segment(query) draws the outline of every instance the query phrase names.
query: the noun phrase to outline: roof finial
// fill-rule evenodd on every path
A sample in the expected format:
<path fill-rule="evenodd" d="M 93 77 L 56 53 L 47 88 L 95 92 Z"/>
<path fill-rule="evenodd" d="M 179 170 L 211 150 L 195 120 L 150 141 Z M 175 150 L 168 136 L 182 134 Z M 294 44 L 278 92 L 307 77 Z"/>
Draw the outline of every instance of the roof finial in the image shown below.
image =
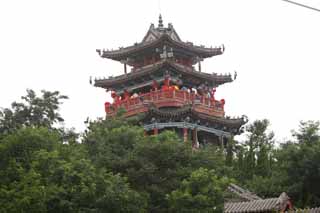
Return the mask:
<path fill-rule="evenodd" d="M 161 28 L 163 27 L 163 23 L 161 13 L 159 16 L 159 20 L 158 27 Z"/>

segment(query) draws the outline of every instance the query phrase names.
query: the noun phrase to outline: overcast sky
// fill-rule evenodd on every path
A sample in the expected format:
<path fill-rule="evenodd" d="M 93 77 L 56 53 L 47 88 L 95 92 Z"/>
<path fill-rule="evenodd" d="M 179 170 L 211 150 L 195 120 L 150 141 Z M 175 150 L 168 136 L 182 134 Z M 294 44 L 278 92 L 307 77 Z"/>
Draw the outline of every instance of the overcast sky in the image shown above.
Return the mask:
<path fill-rule="evenodd" d="M 83 121 L 88 117 L 93 118 L 104 116 L 104 106 L 107 96 L 103 89 L 93 87 L 89 83 L 89 76 L 115 76 L 123 73 L 123 66 L 117 62 L 100 58 L 95 51 L 98 48 L 116 49 L 121 46 L 128 46 L 141 41 L 152 22 L 157 24 L 160 11 L 165 25 L 171 22 L 182 40 L 209 47 L 224 44 L 226 48 L 225 54 L 205 60 L 201 67 L 204 72 L 233 73 L 235 69 L 239 73 L 236 81 L 218 87 L 216 95 L 226 100 L 226 114 L 232 116 L 247 115 L 251 121 L 264 118 L 269 119 L 277 138 L 283 140 L 290 137 L 290 129 L 297 129 L 300 120 L 320 120 L 319 80 L 320 62 L 320 13 L 290 4 L 280 0 L 203 0 L 199 1 L 173 0 L 126 0 L 108 1 L 56 0 L 52 1 L 40 0 L 2 1 L 0 3 L 0 107 L 9 107 L 11 102 L 18 100 L 28 87 L 37 91 L 42 89 L 59 91 L 71 98 L 62 105 L 61 113 L 65 119 L 65 127 L 75 127 L 80 131 L 84 129 Z M 320 0 L 299 0 L 299 2 L 320 8 Z"/>

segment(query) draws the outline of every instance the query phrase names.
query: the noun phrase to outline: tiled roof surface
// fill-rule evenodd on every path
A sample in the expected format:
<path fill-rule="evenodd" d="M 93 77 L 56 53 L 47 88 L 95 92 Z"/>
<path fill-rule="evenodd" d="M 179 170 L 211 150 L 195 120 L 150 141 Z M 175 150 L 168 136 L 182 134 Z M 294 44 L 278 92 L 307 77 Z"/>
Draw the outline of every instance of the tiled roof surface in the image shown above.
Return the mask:
<path fill-rule="evenodd" d="M 151 24 L 149 29 L 147 33 L 144 38 L 143 37 L 142 43 L 148 41 L 148 40 L 152 40 L 160 37 L 164 34 L 166 34 L 172 38 L 172 39 L 177 41 L 181 41 L 180 37 L 179 36 L 175 30 L 172 24 L 170 22 L 168 25 L 168 28 L 162 27 L 155 28 L 154 24 Z"/>
<path fill-rule="evenodd" d="M 234 203 L 228 202 L 230 203 L 225 203 L 224 210 L 225 213 L 241 213 L 262 212 L 266 212 L 270 211 L 277 210 L 279 209 L 279 205 L 278 198 L 271 198 L 267 199 L 262 199 L 245 202 L 240 202 Z"/>
<path fill-rule="evenodd" d="M 234 193 L 247 201 L 249 201 L 261 199 L 260 197 L 253 193 L 235 184 L 231 183 L 228 188 L 228 191 L 232 192 L 233 193 Z"/>
<path fill-rule="evenodd" d="M 112 50 L 98 49 L 96 50 L 99 54 L 101 57 L 106 58 L 117 60 L 128 57 L 132 54 L 147 48 L 151 48 L 155 47 L 161 43 L 162 42 L 169 42 L 172 47 L 185 49 L 185 50 L 193 52 L 199 55 L 203 58 L 205 58 L 223 54 L 225 46 L 212 47 L 208 48 L 201 45 L 199 46 L 189 42 L 190 43 L 175 40 L 171 38 L 168 34 L 163 34 L 159 37 L 154 40 L 138 43 L 135 43 L 134 45 L 126 47 L 122 47 L 116 50 Z"/>
<path fill-rule="evenodd" d="M 208 73 L 195 71 L 191 68 L 168 60 L 164 60 L 154 64 L 143 67 L 135 70 L 135 72 L 131 72 L 126 75 L 124 74 L 116 77 L 112 77 L 108 79 L 95 79 L 95 86 L 102 87 L 111 87 L 117 84 L 123 84 L 134 79 L 142 77 L 145 75 L 158 71 L 161 68 L 165 66 L 169 66 L 174 68 L 185 76 L 187 75 L 191 75 L 197 78 L 204 80 L 211 81 L 215 82 L 216 86 L 229 82 L 233 81 L 231 74 L 223 74 L 225 75 L 219 74 L 219 75 L 215 73 L 210 74 Z"/>

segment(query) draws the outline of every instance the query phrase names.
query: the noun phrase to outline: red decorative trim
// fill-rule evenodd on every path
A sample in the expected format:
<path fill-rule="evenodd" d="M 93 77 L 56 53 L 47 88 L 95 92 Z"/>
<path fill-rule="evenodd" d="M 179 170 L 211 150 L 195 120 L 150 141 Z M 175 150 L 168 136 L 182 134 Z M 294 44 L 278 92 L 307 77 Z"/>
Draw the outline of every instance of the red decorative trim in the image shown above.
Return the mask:
<path fill-rule="evenodd" d="M 148 104 L 152 103 L 155 107 L 159 108 L 164 107 L 182 107 L 186 105 L 193 104 L 194 111 L 212 116 L 219 117 L 223 117 L 224 115 L 223 103 L 219 101 L 212 100 L 209 98 L 204 97 L 200 98 L 194 94 L 179 90 L 172 90 L 164 91 L 158 90 L 160 91 L 154 91 L 141 95 L 136 98 L 124 100 L 110 105 L 106 104 L 105 109 L 107 116 L 113 116 L 118 108 L 122 107 L 126 109 L 126 117 L 128 117 L 141 113 L 148 111 Z"/>

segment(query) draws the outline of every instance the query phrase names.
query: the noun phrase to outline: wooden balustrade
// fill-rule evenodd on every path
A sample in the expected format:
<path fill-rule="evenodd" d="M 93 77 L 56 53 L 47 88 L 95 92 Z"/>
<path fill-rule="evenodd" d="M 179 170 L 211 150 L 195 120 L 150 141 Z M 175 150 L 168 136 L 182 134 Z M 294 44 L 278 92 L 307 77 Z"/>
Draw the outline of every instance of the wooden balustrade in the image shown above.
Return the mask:
<path fill-rule="evenodd" d="M 167 90 L 165 91 L 160 90 L 156 91 L 152 91 L 148 93 L 140 95 L 135 98 L 131 98 L 127 100 L 123 100 L 118 103 L 114 103 L 110 105 L 105 105 L 105 110 L 108 115 L 114 115 L 118 108 L 122 107 L 126 109 L 128 117 L 138 113 L 147 111 L 148 109 L 145 104 L 152 102 L 156 107 L 163 107 L 168 106 L 177 107 L 181 107 L 187 104 L 194 104 L 196 111 L 202 112 L 206 114 L 219 116 L 223 116 L 224 114 L 223 104 L 213 99 L 202 96 L 197 96 L 196 94 L 181 90 Z"/>

